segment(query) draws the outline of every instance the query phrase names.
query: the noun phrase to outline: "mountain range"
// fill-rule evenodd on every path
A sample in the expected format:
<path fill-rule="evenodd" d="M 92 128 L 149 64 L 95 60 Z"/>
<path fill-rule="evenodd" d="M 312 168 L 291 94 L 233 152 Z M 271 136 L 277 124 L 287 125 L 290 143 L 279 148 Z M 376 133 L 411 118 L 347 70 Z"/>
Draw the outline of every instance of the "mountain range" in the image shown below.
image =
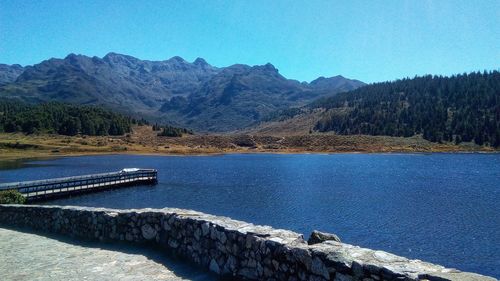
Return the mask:
<path fill-rule="evenodd" d="M 31 66 L 10 65 L 0 64 L 0 97 L 14 98 L 34 103 L 53 101 L 76 104 L 99 105 L 136 117 L 142 117 L 152 121 L 181 126 L 203 132 L 222 132 L 233 131 L 251 126 L 258 123 L 269 115 L 280 110 L 303 106 L 319 98 L 332 96 L 340 92 L 350 91 L 365 85 L 363 82 L 338 76 L 327 78 L 321 77 L 309 83 L 284 78 L 272 64 L 253 66 L 237 64 L 226 67 L 214 67 L 200 57 L 191 63 L 177 56 L 163 61 L 141 60 L 131 56 L 114 53 L 110 53 L 102 58 L 71 54 L 63 59 L 52 58 Z"/>

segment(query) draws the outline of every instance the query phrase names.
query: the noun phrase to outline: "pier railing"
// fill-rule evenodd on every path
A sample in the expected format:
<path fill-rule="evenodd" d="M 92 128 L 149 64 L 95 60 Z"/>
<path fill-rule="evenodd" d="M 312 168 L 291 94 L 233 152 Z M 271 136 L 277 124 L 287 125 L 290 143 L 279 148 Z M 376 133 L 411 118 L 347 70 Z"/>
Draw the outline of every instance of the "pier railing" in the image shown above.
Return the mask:
<path fill-rule="evenodd" d="M 30 201 L 54 197 L 59 197 L 76 193 L 95 191 L 100 189 L 104 189 L 122 186 L 145 183 L 154 184 L 157 182 L 157 171 L 153 169 L 125 169 L 118 172 L 104 173 L 51 179 L 8 183 L 0 184 L 0 190 L 17 190 Z"/>

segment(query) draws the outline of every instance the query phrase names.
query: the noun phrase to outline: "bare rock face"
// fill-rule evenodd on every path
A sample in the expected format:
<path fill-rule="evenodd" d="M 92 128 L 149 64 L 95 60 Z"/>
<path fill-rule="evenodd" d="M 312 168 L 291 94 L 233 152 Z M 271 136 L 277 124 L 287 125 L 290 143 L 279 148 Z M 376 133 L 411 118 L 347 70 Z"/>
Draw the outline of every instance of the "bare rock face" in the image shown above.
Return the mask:
<path fill-rule="evenodd" d="M 308 244 L 311 245 L 317 244 L 320 243 L 327 241 L 332 241 L 341 242 L 340 238 L 337 235 L 329 233 L 322 232 L 315 230 L 314 229 L 308 240 Z"/>
<path fill-rule="evenodd" d="M 26 101 L 39 102 L 57 101 L 67 103 L 104 106 L 109 108 L 158 121 L 172 123 L 202 132 L 229 132 L 251 126 L 278 111 L 303 106 L 319 98 L 360 87 L 365 83 L 339 76 L 318 79 L 308 84 L 285 78 L 272 64 L 253 66 L 239 64 L 220 68 L 212 66 L 200 57 L 191 63 L 179 57 L 173 57 L 167 60 L 157 61 L 143 60 L 124 54 L 110 53 L 102 58 L 71 54 L 62 59 L 53 58 L 31 66 L 10 65 L 0 64 L 0 96 L 19 97 Z"/>
<path fill-rule="evenodd" d="M 0 85 L 11 83 L 15 81 L 20 74 L 24 71 L 24 67 L 21 66 L 17 64 L 12 65 L 0 64 Z"/>

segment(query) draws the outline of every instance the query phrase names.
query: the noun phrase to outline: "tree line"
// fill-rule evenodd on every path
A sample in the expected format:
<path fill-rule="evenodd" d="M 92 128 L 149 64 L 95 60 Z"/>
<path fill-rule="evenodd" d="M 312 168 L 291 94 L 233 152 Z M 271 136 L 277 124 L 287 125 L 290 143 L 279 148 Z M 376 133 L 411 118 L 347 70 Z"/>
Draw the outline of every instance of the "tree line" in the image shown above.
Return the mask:
<path fill-rule="evenodd" d="M 40 133 L 49 133 L 74 136 L 78 134 L 91 135 L 122 135 L 131 131 L 131 123 L 144 123 L 144 120 L 137 121 L 125 116 L 100 107 L 71 105 L 53 102 L 33 105 L 14 100 L 0 99 L 0 132 L 22 132 L 27 134 Z"/>
<path fill-rule="evenodd" d="M 319 131 L 334 131 L 339 134 L 357 134 L 380 135 L 409 137 L 415 135 L 422 135 L 424 139 L 435 142 L 474 142 L 479 145 L 500 146 L 500 71 L 487 71 L 456 75 L 449 77 L 427 75 L 422 77 L 408 78 L 390 82 L 376 83 L 348 92 L 339 94 L 333 97 L 319 100 L 309 105 L 310 108 L 327 108 L 325 115 L 315 124 L 315 129 Z"/>
<path fill-rule="evenodd" d="M 261 122 L 265 122 L 282 121 L 289 119 L 306 112 L 304 109 L 300 108 L 289 108 L 285 109 L 274 111 L 269 114 L 261 119 Z"/>
<path fill-rule="evenodd" d="M 156 122 L 151 128 L 155 131 L 159 131 L 158 136 L 175 137 L 181 137 L 185 134 L 193 134 L 193 131 L 190 130 L 185 128 L 174 127 L 169 125 L 158 125 Z"/>

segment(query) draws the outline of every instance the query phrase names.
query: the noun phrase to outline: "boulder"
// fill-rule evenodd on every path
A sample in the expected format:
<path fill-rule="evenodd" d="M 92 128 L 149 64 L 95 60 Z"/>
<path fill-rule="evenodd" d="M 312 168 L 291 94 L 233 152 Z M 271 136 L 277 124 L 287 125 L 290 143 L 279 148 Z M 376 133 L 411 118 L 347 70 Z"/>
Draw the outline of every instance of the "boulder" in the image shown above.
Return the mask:
<path fill-rule="evenodd" d="M 313 230 L 308 240 L 308 244 L 311 245 L 321 243 L 325 241 L 332 241 L 341 242 L 340 238 L 337 235 L 329 233 L 322 232 L 315 230 Z"/>

